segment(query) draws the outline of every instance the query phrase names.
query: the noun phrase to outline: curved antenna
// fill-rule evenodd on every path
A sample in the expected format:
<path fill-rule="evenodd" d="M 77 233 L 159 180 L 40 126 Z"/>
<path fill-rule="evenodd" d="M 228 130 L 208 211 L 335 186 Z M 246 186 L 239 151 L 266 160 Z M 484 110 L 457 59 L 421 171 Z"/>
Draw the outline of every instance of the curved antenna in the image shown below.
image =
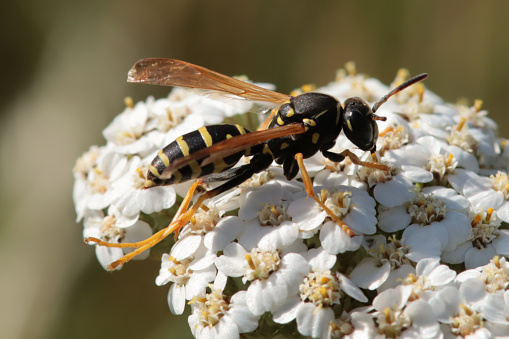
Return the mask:
<path fill-rule="evenodd" d="M 387 101 L 391 96 L 416 83 L 422 81 L 428 77 L 428 73 L 423 73 L 418 75 L 411 78 L 395 88 L 373 105 L 372 110 L 373 113 L 375 113 L 381 105 Z"/>

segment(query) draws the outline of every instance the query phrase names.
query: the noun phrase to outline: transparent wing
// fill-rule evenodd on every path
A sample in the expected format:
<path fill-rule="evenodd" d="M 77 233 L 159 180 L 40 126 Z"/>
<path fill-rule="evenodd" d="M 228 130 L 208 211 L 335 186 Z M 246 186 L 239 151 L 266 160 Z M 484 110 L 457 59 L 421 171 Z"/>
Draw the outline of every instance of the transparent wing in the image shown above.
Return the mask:
<path fill-rule="evenodd" d="M 170 163 L 169 165 L 160 176 L 161 179 L 167 179 L 171 177 L 174 171 L 188 164 L 192 161 L 201 160 L 200 165 L 204 166 L 218 160 L 269 140 L 285 136 L 304 133 L 306 130 L 304 124 L 290 124 L 284 126 L 248 133 L 230 138 L 193 153 L 188 156 L 177 159 Z"/>
<path fill-rule="evenodd" d="M 153 58 L 139 60 L 128 73 L 128 82 L 141 83 L 169 86 L 175 86 L 215 91 L 255 101 L 261 101 L 280 104 L 288 100 L 290 96 L 269 90 L 213 71 L 203 67 L 186 62 L 173 59 Z"/>

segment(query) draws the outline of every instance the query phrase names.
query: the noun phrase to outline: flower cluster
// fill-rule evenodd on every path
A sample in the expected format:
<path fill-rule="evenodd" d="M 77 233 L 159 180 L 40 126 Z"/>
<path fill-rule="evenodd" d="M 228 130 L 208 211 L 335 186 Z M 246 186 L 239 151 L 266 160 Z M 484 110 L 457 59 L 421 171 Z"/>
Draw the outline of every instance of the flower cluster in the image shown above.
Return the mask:
<path fill-rule="evenodd" d="M 171 313 L 182 314 L 188 304 L 192 311 L 187 321 L 196 338 L 238 338 L 239 334 L 302 336 L 318 338 L 420 338 L 509 336 L 509 264 L 503 256 L 509 255 L 509 178 L 509 148 L 506 140 L 497 136 L 497 126 L 487 115 L 479 100 L 472 107 L 444 103 L 441 98 L 417 84 L 395 95 L 376 112 L 388 120 L 378 123 L 377 153 L 372 155 L 360 151 L 341 133 L 331 151 L 338 153 L 348 149 L 364 161 L 380 163 L 389 167 L 390 171 L 356 165 L 348 159 L 334 164 L 320 154 L 305 160 L 318 199 L 349 227 L 350 233 L 331 219 L 315 200 L 309 199 L 301 179 L 288 181 L 277 165 L 255 175 L 239 186 L 209 200 L 181 231 L 174 245 L 163 249 L 161 268 L 156 285 L 170 284 L 168 302 Z M 177 137 L 204 125 L 220 122 L 255 109 L 248 101 L 218 102 L 186 89 L 174 89 L 168 98 L 137 103 L 127 102 L 126 108 L 104 131 L 106 146 L 93 147 L 78 160 L 74 169 L 75 184 L 73 193 L 78 219 L 84 221 L 84 236 L 114 243 L 142 241 L 171 221 L 178 199 L 186 193 L 189 183 L 143 189 L 148 167 L 157 152 Z M 373 103 L 390 90 L 375 79 L 356 74 L 349 64 L 347 70 L 338 72 L 335 82 L 316 90 L 342 100 L 355 95 Z M 99 263 L 106 266 L 133 249 L 96 246 Z M 391 88 L 402 83 L 408 76 L 407 71 L 399 71 Z M 148 250 L 134 258 L 143 259 L 149 255 Z M 309 90 L 306 85 L 294 94 Z"/>

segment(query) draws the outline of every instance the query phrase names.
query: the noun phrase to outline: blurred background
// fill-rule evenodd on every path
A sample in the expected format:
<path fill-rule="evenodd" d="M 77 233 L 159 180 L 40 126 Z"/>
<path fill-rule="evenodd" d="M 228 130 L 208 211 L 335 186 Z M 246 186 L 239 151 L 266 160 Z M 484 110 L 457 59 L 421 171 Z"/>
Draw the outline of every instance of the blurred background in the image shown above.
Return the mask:
<path fill-rule="evenodd" d="M 107 273 L 97 263 L 94 250 L 82 243 L 82 225 L 76 225 L 71 193 L 73 181 L 71 170 L 77 157 L 94 144 L 103 145 L 102 129 L 124 108 L 123 97 L 132 96 L 136 102 L 149 96 L 165 97 L 170 89 L 126 84 L 126 74 L 134 62 L 143 57 L 170 57 L 192 62 L 228 75 L 246 74 L 254 81 L 275 83 L 281 92 L 287 92 L 305 83 L 324 85 L 334 79 L 335 71 L 349 61 L 356 61 L 358 70 L 389 84 L 399 67 L 406 67 L 414 74 L 428 71 L 427 87 L 448 101 L 455 101 L 460 98 L 482 99 L 492 118 L 498 122 L 501 136 L 509 137 L 506 108 L 509 88 L 509 36 L 509 2 L 497 1 L 289 1 L 177 1 L 135 0 L 44 1 L 27 0 L 3 3 L 0 15 L 0 53 L 2 80 L 0 84 L 0 261 L 0 326 L 3 338 L 191 338 L 186 317 L 171 316 L 166 301 L 168 286 L 157 287 L 154 282 L 159 270 L 160 262 L 132 262 L 119 272 Z"/>

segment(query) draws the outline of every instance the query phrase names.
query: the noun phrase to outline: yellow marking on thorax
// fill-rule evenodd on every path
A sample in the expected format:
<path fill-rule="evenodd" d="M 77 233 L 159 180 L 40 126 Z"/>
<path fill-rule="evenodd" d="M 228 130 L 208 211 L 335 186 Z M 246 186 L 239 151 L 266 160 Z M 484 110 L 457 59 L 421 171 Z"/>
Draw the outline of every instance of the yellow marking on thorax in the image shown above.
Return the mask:
<path fill-rule="evenodd" d="M 278 116 L 276 121 L 279 126 L 283 126 L 285 124 L 283 120 L 282 120 L 280 116 Z"/>
<path fill-rule="evenodd" d="M 182 136 L 179 137 L 175 139 L 177 140 L 175 140 L 178 144 L 183 154 L 183 156 L 188 156 L 189 154 L 189 149 L 188 145 L 186 141 L 184 141 Z"/>
<path fill-rule="evenodd" d="M 328 110 L 325 110 L 321 112 L 314 116 L 315 121 L 317 119 L 324 114 L 328 112 Z"/>
<path fill-rule="evenodd" d="M 271 155 L 272 153 L 271 151 L 267 144 L 264 144 L 263 151 L 264 154 L 270 153 Z"/>
<path fill-rule="evenodd" d="M 290 109 L 287 113 L 286 115 L 287 117 L 291 117 L 293 116 L 295 112 L 294 109 Z"/>
<path fill-rule="evenodd" d="M 207 131 L 207 127 L 200 127 L 198 130 L 202 137 L 207 147 L 210 147 L 213 143 L 212 138 L 208 130 Z"/>
<path fill-rule="evenodd" d="M 314 132 L 316 133 L 313 133 L 312 138 L 312 143 L 315 144 L 318 142 L 320 135 L 318 132 Z"/>
<path fill-rule="evenodd" d="M 308 118 L 302 120 L 303 122 L 304 123 L 310 126 L 314 126 L 312 127 L 316 126 L 316 121 L 312 119 L 306 119 Z"/>
<path fill-rule="evenodd" d="M 233 137 L 231 134 L 227 134 L 226 137 L 226 139 L 229 139 Z"/>
<path fill-rule="evenodd" d="M 289 148 L 289 144 L 285 142 L 284 142 L 280 145 L 280 149 L 282 150 L 287 148 L 288 146 Z"/>
<path fill-rule="evenodd" d="M 169 167 L 170 163 L 168 156 L 162 151 L 164 150 L 160 150 L 158 153 L 158 155 L 161 160 L 166 167 Z"/>

